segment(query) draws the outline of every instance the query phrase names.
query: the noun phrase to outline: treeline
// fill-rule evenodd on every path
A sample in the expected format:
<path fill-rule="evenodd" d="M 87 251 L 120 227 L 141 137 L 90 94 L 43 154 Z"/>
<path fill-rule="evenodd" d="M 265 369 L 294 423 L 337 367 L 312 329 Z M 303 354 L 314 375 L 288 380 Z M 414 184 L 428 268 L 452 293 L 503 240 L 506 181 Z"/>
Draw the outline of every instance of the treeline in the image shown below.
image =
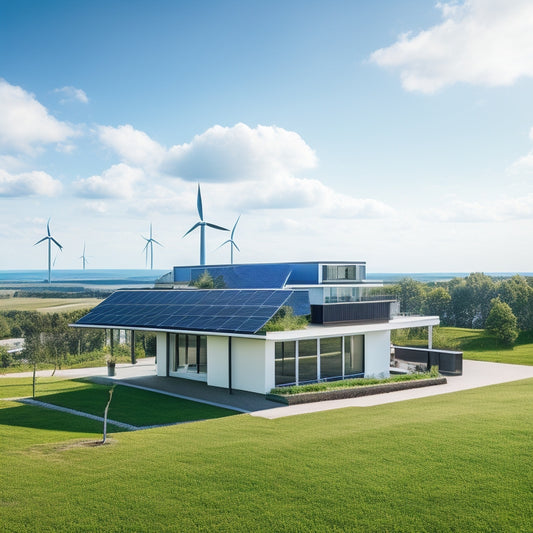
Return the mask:
<path fill-rule="evenodd" d="M 533 277 L 526 277 L 518 275 L 504 279 L 497 279 L 482 273 L 473 273 L 465 278 L 455 278 L 449 281 L 425 283 L 406 278 L 396 284 L 384 287 L 385 293 L 395 296 L 400 302 L 400 311 L 407 314 L 439 315 L 442 326 L 449 326 L 479 329 L 493 329 L 503 321 L 512 329 L 524 331 L 533 330 Z"/>
<path fill-rule="evenodd" d="M 22 352 L 10 354 L 4 349 L 0 349 L 0 364 L 5 368 L 13 365 L 41 363 L 48 363 L 57 368 L 64 366 L 71 366 L 90 361 L 99 361 L 103 364 L 105 355 L 109 353 L 110 339 L 111 334 L 117 336 L 118 332 L 109 330 L 85 328 L 73 328 L 68 326 L 87 314 L 89 309 L 59 313 L 41 313 L 34 311 L 5 311 L 0 313 L 0 338 L 24 338 L 24 348 Z M 137 332 L 135 336 L 135 350 L 138 358 L 147 355 L 155 355 L 155 334 Z M 119 344 L 119 339 L 115 337 L 115 355 L 129 356 L 130 348 Z"/>

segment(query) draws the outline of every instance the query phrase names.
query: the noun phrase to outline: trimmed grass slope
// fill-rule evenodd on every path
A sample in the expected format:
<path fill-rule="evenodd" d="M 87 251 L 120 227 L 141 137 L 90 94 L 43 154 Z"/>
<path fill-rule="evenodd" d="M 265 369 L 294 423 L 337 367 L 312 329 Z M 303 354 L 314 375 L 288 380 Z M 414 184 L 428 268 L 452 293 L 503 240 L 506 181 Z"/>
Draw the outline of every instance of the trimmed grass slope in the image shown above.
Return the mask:
<path fill-rule="evenodd" d="M 351 408 L 271 420 L 241 415 L 196 423 L 114 435 L 114 445 L 96 448 L 64 448 L 65 441 L 78 435 L 55 430 L 28 430 L 7 424 L 2 426 L 0 465 L 4 481 L 0 501 L 0 525 L 4 531 L 275 531 L 448 532 L 533 531 L 531 444 L 533 440 L 533 379 L 417 400 L 366 408 Z"/>

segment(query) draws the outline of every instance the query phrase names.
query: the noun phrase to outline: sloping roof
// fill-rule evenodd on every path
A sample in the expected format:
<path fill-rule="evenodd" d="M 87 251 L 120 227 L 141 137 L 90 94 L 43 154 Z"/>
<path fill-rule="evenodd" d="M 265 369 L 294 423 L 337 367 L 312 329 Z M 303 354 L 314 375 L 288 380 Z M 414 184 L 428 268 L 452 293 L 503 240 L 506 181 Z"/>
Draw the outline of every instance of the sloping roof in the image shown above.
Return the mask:
<path fill-rule="evenodd" d="M 250 334 L 255 333 L 263 327 L 281 307 L 289 302 L 295 291 L 262 289 L 258 290 L 121 290 L 114 293 L 86 315 L 76 322 L 75 326 L 89 326 L 157 329 L 168 330 L 205 331 Z"/>

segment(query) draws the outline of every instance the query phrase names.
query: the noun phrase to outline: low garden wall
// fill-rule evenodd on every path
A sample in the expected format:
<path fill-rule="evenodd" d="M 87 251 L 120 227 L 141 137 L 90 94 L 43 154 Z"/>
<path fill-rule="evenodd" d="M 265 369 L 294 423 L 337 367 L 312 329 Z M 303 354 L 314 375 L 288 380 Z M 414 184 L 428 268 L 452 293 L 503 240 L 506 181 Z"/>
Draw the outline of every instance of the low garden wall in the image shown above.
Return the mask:
<path fill-rule="evenodd" d="M 446 377 L 438 377 L 418 380 L 362 386 L 340 389 L 334 389 L 312 392 L 305 392 L 294 394 L 266 394 L 268 400 L 274 401 L 288 405 L 292 405 L 322 401 L 352 398 L 418 388 L 448 383 Z"/>

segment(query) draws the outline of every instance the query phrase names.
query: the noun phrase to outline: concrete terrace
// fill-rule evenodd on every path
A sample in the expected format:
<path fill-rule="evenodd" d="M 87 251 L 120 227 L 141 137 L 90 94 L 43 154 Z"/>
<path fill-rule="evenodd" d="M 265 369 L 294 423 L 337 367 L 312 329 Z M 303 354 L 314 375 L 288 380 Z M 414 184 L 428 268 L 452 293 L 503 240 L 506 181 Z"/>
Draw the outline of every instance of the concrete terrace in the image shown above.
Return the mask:
<path fill-rule="evenodd" d="M 227 389 L 208 386 L 204 383 L 184 379 L 156 376 L 154 358 L 140 359 L 137 364 L 117 364 L 115 377 L 107 377 L 107 367 L 59 370 L 54 374 L 59 377 L 73 379 L 82 377 L 105 383 L 118 383 L 128 386 L 136 387 L 191 400 L 227 408 L 257 416 L 270 419 L 348 407 L 366 407 L 450 393 L 529 378 L 533 378 L 533 366 L 514 365 L 467 360 L 463 361 L 463 376 L 447 377 L 448 384 L 350 399 L 335 400 L 290 406 L 282 406 L 278 403 L 266 400 L 263 395 L 234 390 L 231 395 Z M 24 373 L 0 375 L 0 379 L 6 377 L 27 377 L 32 375 L 29 371 Z M 37 372 L 40 377 L 50 377 L 51 370 Z"/>

